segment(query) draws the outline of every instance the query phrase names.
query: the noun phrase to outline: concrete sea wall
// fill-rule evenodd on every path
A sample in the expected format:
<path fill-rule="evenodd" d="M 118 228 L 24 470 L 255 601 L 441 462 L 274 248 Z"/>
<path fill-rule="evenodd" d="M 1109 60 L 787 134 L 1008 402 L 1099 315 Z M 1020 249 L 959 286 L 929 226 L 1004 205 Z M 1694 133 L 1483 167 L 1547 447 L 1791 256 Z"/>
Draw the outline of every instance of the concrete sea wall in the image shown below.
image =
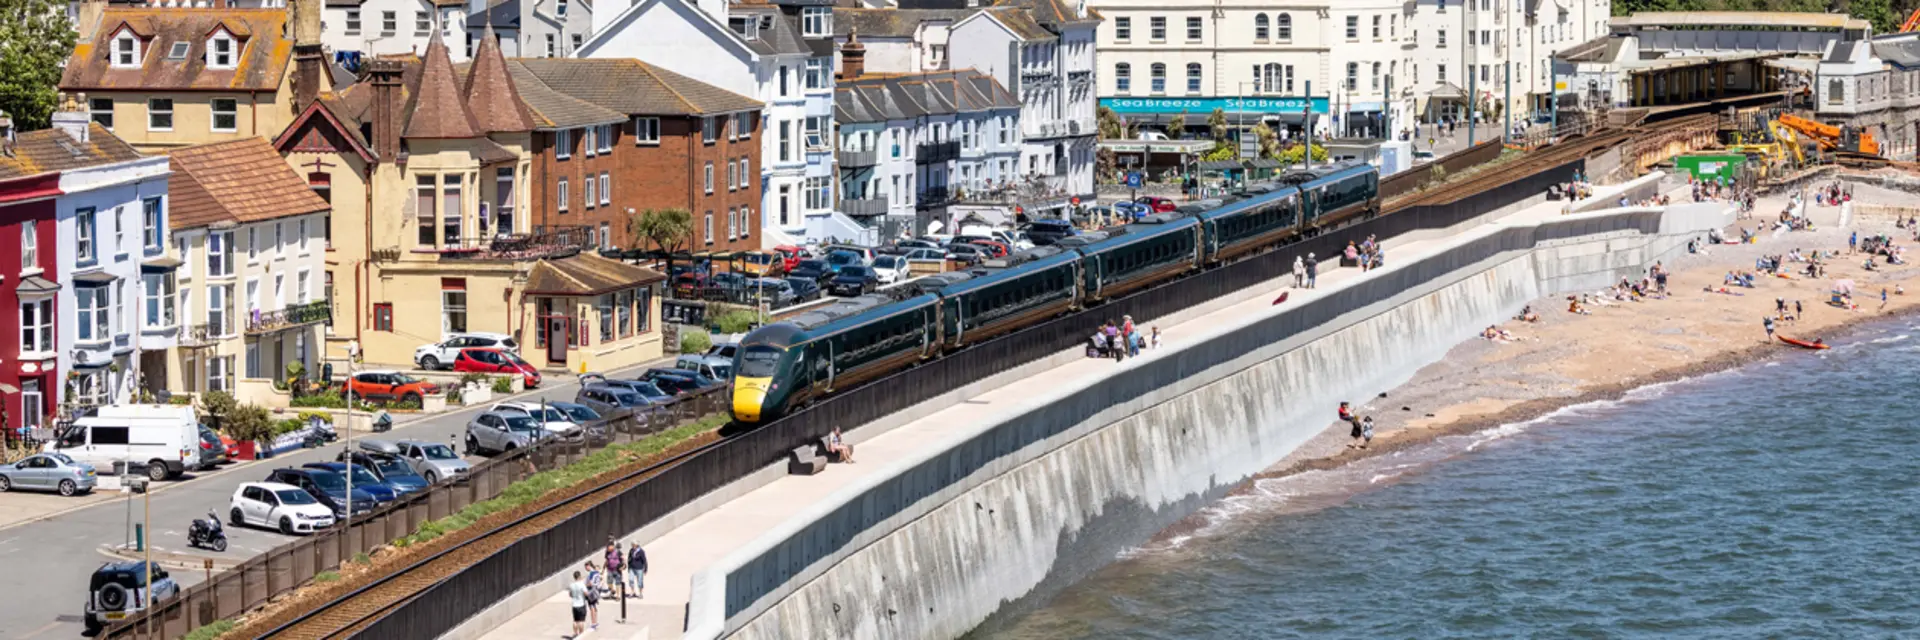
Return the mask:
<path fill-rule="evenodd" d="M 1329 424 L 1338 401 L 1364 398 L 1401 383 L 1460 341 L 1544 294 L 1604 287 L 1682 249 L 1688 238 L 1731 217 L 1711 203 L 1660 209 L 1628 208 L 1566 216 L 1534 224 L 1491 224 L 1468 230 L 1437 252 L 1395 256 L 1399 263 L 1321 291 L 1327 295 L 1222 326 L 1145 355 L 1093 386 L 1085 383 L 1038 391 L 1009 419 L 951 435 L 919 459 L 882 461 L 887 471 L 841 492 L 695 577 L 688 637 L 809 638 L 952 638 L 1021 613 L 1108 562 L 1116 551 L 1142 541 L 1285 456 Z"/>

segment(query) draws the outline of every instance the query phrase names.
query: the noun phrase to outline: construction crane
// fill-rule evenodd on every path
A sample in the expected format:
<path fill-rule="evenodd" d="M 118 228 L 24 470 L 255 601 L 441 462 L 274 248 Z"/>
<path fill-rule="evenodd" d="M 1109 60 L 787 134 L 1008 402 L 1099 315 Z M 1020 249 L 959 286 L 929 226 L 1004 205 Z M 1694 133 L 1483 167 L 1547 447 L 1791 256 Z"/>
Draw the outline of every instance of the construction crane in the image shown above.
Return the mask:
<path fill-rule="evenodd" d="M 1837 152 L 1878 157 L 1880 153 L 1879 145 L 1870 132 L 1847 127 L 1824 124 L 1805 118 L 1783 113 L 1776 121 L 1781 125 L 1795 132 L 1800 136 L 1820 145 L 1823 149 Z"/>
<path fill-rule="evenodd" d="M 1920 29 L 1920 8 L 1917 8 L 1914 12 L 1909 15 L 1902 24 L 1899 29 L 1898 33 L 1909 33 Z"/>

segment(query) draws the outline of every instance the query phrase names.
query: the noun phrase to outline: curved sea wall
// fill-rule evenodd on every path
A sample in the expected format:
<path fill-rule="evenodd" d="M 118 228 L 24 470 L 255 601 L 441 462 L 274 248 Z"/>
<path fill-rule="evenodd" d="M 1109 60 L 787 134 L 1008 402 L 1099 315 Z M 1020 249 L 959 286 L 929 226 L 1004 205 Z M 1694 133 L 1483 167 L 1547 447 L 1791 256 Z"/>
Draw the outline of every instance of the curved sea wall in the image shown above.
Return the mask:
<path fill-rule="evenodd" d="M 1007 420 L 951 434 L 918 458 L 867 463 L 887 465 L 885 471 L 843 491 L 695 576 L 688 618 L 688 638 L 953 638 L 1025 611 L 1248 478 L 1279 460 L 1330 424 L 1338 401 L 1368 399 L 1442 357 L 1453 345 L 1544 294 L 1605 287 L 1683 249 L 1687 239 L 1732 219 L 1719 205 L 1709 203 L 1660 209 L 1628 208 L 1566 216 L 1529 224 L 1494 223 L 1469 230 L 1435 251 L 1394 257 L 1402 262 L 1320 290 L 1322 295 L 1220 327 L 1133 359 L 1103 380 L 1037 391 Z"/>

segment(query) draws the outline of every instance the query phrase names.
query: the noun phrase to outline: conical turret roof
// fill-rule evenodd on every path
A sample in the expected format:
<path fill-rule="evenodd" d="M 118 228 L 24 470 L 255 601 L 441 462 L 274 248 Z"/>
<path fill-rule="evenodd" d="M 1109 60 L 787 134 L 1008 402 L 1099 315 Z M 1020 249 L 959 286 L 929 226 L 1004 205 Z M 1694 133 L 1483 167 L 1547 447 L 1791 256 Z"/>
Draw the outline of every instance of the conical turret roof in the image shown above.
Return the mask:
<path fill-rule="evenodd" d="M 481 137 L 484 131 L 469 110 L 460 90 L 447 48 L 436 27 L 426 51 L 413 110 L 401 137 L 411 139 L 455 139 Z"/>
<path fill-rule="evenodd" d="M 498 41 L 489 22 L 466 78 L 465 101 L 475 121 L 484 132 L 491 133 L 532 131 L 535 127 L 532 115 L 521 98 L 508 70 Z"/>

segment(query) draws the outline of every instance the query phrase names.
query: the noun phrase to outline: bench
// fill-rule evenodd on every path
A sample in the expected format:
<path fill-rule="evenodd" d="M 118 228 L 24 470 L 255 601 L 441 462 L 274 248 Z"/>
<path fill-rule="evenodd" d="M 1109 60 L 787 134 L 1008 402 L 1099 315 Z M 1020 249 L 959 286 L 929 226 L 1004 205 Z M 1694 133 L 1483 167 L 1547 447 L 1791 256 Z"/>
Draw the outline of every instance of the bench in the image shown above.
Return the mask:
<path fill-rule="evenodd" d="M 828 462 L 827 459 L 817 454 L 815 445 L 804 445 L 794 449 L 790 452 L 789 473 L 793 475 L 813 475 L 824 471 Z"/>

